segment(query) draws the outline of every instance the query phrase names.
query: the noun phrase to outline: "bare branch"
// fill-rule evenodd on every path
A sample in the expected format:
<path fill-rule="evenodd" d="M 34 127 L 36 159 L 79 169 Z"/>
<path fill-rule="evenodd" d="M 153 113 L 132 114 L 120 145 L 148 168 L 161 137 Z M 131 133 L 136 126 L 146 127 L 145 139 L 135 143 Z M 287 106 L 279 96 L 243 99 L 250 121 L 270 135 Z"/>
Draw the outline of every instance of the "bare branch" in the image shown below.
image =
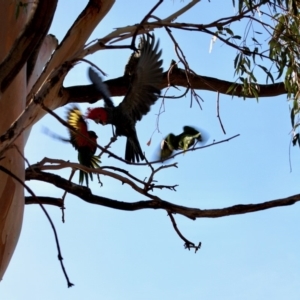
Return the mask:
<path fill-rule="evenodd" d="M 59 260 L 65 277 L 67 281 L 68 287 L 72 287 L 74 284 L 69 281 L 69 278 L 65 269 L 63 262 L 63 258 L 61 252 L 59 241 L 55 226 L 52 220 L 47 211 L 31 189 L 19 178 L 14 174 L 10 171 L 4 167 L 0 165 L 0 170 L 13 178 L 25 188 L 26 190 L 32 197 L 40 206 L 47 218 L 50 224 L 53 231 L 57 248 L 58 254 L 58 260 Z"/>
<path fill-rule="evenodd" d="M 196 74 L 189 74 L 189 82 L 192 89 L 199 90 L 203 90 L 217 92 L 228 95 L 227 91 L 234 83 L 237 87 L 229 95 L 250 98 L 255 98 L 255 95 L 245 95 L 242 91 L 243 86 L 234 82 Z M 84 86 L 76 86 L 64 88 L 61 91 L 64 98 L 69 103 L 95 103 L 98 99 L 102 99 L 100 93 L 91 85 L 86 85 Z M 164 73 L 160 88 L 163 89 L 172 86 L 179 86 L 187 88 L 187 80 L 185 70 L 180 68 L 173 68 L 171 73 L 168 71 Z M 259 92 L 259 97 L 273 97 L 285 94 L 287 93 L 283 82 L 270 84 L 257 84 Z M 123 96 L 127 93 L 128 85 L 127 77 L 121 77 L 111 79 L 104 82 L 108 86 L 111 96 Z"/>
<path fill-rule="evenodd" d="M 173 227 L 180 238 L 185 242 L 184 247 L 189 250 L 193 248 L 195 249 L 195 253 L 199 250 L 201 246 L 201 242 L 198 243 L 198 246 L 197 246 L 193 243 L 186 239 L 179 230 L 176 223 L 174 216 L 173 217 L 172 213 L 168 212 L 168 216 L 169 216 L 172 223 Z"/>
<path fill-rule="evenodd" d="M 25 176 L 26 180 L 38 180 L 52 184 L 59 188 L 66 190 L 67 192 L 76 196 L 89 203 L 103 206 L 125 211 L 134 211 L 144 209 L 163 209 L 170 213 L 174 213 L 182 215 L 193 220 L 200 218 L 216 218 L 233 215 L 237 215 L 260 211 L 277 207 L 292 205 L 300 201 L 300 193 L 286 198 L 278 199 L 256 204 L 234 205 L 234 206 L 218 209 L 205 209 L 191 208 L 170 203 L 157 197 L 153 200 L 140 201 L 136 202 L 130 202 L 120 201 L 92 194 L 89 188 L 75 184 L 57 175 L 36 170 L 27 169 Z"/>
<path fill-rule="evenodd" d="M 164 0 L 159 0 L 157 3 L 149 12 L 142 20 L 138 26 L 137 26 L 133 35 L 132 41 L 131 44 L 131 49 L 135 50 L 135 43 L 136 37 L 138 33 L 140 28 L 142 28 L 144 23 L 149 19 L 151 15 L 158 7 L 163 1 Z"/>
<path fill-rule="evenodd" d="M 57 198 L 41 196 L 37 196 L 35 197 L 31 196 L 27 196 L 26 198 L 25 196 L 25 203 L 26 205 L 35 204 L 39 204 L 39 203 L 36 199 L 36 198 L 44 205 L 48 205 L 57 206 L 61 208 L 63 208 L 63 201 L 61 198 Z"/>
<path fill-rule="evenodd" d="M 79 169 L 87 172 L 91 172 L 96 174 L 100 174 L 106 176 L 108 176 L 117 180 L 123 184 L 127 184 L 134 190 L 139 193 L 147 196 L 152 199 L 155 199 L 156 197 L 144 191 L 144 189 L 140 187 L 134 182 L 128 178 L 124 176 L 119 175 L 114 172 L 107 171 L 101 168 L 89 168 L 80 164 L 74 163 L 66 162 L 62 160 L 52 160 L 48 158 L 44 158 L 43 161 L 37 164 L 33 165 L 32 164 L 30 168 L 27 168 L 34 171 L 32 172 L 36 172 L 38 170 L 57 170 L 65 168 Z M 50 163 L 53 165 L 45 165 L 45 163 Z M 142 184 L 145 185 L 145 183 Z"/>
<path fill-rule="evenodd" d="M 87 48 L 81 53 L 83 57 L 87 55 L 95 52 L 102 48 L 103 50 L 103 45 L 110 43 L 114 43 L 128 38 L 132 37 L 140 25 L 138 23 L 137 25 L 129 26 L 118 28 L 114 31 L 106 36 L 100 39 L 98 43 Z M 181 9 L 161 21 L 166 21 L 168 24 L 191 8 L 201 0 L 193 0 Z M 158 22 L 150 23 L 146 22 L 143 27 L 139 32 L 141 34 L 151 31 L 155 28 L 161 28 L 161 25 L 157 25 Z"/>
<path fill-rule="evenodd" d="M 219 104 L 220 98 L 220 94 L 218 91 L 217 96 L 217 117 L 219 121 L 221 127 L 224 134 L 226 134 L 226 132 L 221 119 L 220 114 L 220 109 Z"/>

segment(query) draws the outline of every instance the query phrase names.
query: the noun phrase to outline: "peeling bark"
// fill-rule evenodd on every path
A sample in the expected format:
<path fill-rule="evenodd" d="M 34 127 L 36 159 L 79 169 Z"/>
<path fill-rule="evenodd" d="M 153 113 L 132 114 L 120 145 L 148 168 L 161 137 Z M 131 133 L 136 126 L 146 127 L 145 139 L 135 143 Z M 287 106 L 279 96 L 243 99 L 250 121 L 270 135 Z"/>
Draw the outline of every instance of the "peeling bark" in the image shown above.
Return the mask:
<path fill-rule="evenodd" d="M 16 247 L 20 233 L 22 224 L 24 205 L 24 192 L 23 187 L 19 185 L 16 181 L 6 174 L 1 172 L 0 175 L 0 268 L 0 280 L 2 278 Z M 13 80 L 10 85 L 1 96 L 0 103 L 0 112 L 6 112 L 1 114 L 0 123 L 0 134 L 4 134 L 14 120 L 18 117 L 25 107 L 26 95 L 26 67 L 20 68 L 18 74 Z M 27 17 L 25 13 L 21 13 L 17 20 L 15 16 L 15 5 L 10 1 L 2 1 L 0 13 L 0 40 L 5 41 L 0 48 L 0 61 L 2 61 L 8 54 L 16 38 L 26 22 Z M 8 169 L 24 181 L 24 161 L 22 157 L 15 148 L 12 148 L 4 154 L 5 158 L 1 160 L 1 165 Z M 21 153 L 23 153 L 24 143 L 23 138 L 21 135 L 15 142 Z"/>
<path fill-rule="evenodd" d="M 57 46 L 57 42 L 53 36 L 45 37 L 51 24 L 58 0 L 28 2 L 26 10 L 21 8 L 16 19 L 16 1 L 1 1 L 0 22 L 0 40 L 3 41 L 0 51 L 0 111 L 5 112 L 1 115 L 0 124 L 0 148 L 1 166 L 7 169 L 23 181 L 25 174 L 23 153 L 25 141 L 28 137 L 32 126 L 47 113 L 39 104 L 43 104 L 50 109 L 54 109 L 67 103 L 64 97 L 59 96 L 63 80 L 72 66 L 69 61 L 76 60 L 76 52 L 81 51 L 89 36 L 100 21 L 110 9 L 114 2 L 113 0 L 90 0 L 86 8 L 80 15 L 53 56 L 49 63 L 44 67 L 52 52 Z M 1 171 L 0 179 L 0 279 L 2 279 L 14 251 L 21 231 L 24 205 L 24 191 L 22 186 L 9 176 Z M 26 100 L 28 105 L 25 110 Z"/>
<path fill-rule="evenodd" d="M 40 46 L 50 27 L 54 14 L 58 0 L 40 0 L 38 1 L 30 2 L 30 6 L 25 9 L 21 9 L 18 18 L 24 18 L 27 11 L 28 13 L 29 21 L 25 20 L 21 27 L 19 27 L 19 32 L 21 32 L 18 36 L 14 36 L 15 39 L 10 47 L 8 52 L 1 58 L 0 71 L 0 94 L 5 91 L 35 50 Z M 2 18 L 2 28 L 9 29 L 7 32 L 10 36 L 10 30 L 17 22 L 15 11 L 18 3 L 12 2 L 9 4 L 3 4 L 9 6 L 9 8 L 12 12 L 10 23 L 5 23 Z M 2 15 L 6 12 L 2 7 Z"/>

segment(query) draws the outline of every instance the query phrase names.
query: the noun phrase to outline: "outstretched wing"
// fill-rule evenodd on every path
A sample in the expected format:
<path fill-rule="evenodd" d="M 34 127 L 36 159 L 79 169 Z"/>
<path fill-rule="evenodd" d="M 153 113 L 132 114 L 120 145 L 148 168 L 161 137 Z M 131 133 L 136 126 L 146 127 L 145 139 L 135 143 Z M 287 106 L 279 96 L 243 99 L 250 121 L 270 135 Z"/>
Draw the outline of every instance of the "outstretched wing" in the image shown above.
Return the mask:
<path fill-rule="evenodd" d="M 160 94 L 160 88 L 163 71 L 162 67 L 161 50 L 158 52 L 159 43 L 155 42 L 155 38 L 150 36 L 145 37 L 143 36 L 141 40 L 140 48 L 140 56 L 135 70 L 132 76 L 132 80 L 128 92 L 119 106 L 127 115 L 129 115 L 134 122 L 141 120 L 142 116 L 148 113 L 152 104 L 157 100 Z"/>
<path fill-rule="evenodd" d="M 188 126 L 184 126 L 183 128 L 184 132 L 179 135 L 178 136 L 179 143 L 178 144 L 178 148 L 183 150 L 186 151 L 186 150 L 194 145 L 196 141 L 201 141 L 201 134 L 199 131 L 192 127 Z"/>
<path fill-rule="evenodd" d="M 78 107 L 74 105 L 68 110 L 67 117 L 67 121 L 69 125 L 71 125 L 77 132 L 73 131 L 69 129 L 70 139 L 71 144 L 78 150 L 78 148 L 86 146 L 89 144 L 87 137 L 89 138 L 89 134 L 87 128 L 87 124 L 83 117 L 82 113 Z M 82 135 L 78 134 L 79 131 Z"/>
<path fill-rule="evenodd" d="M 101 94 L 105 103 L 105 106 L 108 107 L 114 107 L 113 101 L 111 100 L 109 91 L 105 83 L 104 84 L 101 78 L 98 74 L 93 68 L 89 67 L 88 72 L 88 74 L 89 78 L 94 85 Z"/>

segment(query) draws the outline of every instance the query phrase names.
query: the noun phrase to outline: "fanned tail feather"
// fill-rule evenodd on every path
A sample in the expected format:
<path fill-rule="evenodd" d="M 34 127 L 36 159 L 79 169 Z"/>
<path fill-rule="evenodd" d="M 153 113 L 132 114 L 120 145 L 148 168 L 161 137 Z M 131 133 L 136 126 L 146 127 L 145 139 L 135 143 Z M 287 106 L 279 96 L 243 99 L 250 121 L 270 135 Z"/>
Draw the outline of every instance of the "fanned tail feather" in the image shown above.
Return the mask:
<path fill-rule="evenodd" d="M 89 159 L 85 161 L 84 159 L 83 161 L 81 156 L 81 164 L 87 167 L 95 169 L 100 167 L 100 164 L 101 162 L 99 158 L 100 157 L 94 156 Z M 93 177 L 92 172 L 88 172 L 81 170 L 79 170 L 79 183 L 81 186 L 84 182 L 85 181 L 88 188 L 89 184 L 89 176 L 92 182 L 93 181 Z"/>
<path fill-rule="evenodd" d="M 132 162 L 139 162 L 140 160 L 144 160 L 145 158 L 141 148 L 138 140 L 133 140 L 129 138 L 127 138 L 125 152 L 125 160 Z"/>

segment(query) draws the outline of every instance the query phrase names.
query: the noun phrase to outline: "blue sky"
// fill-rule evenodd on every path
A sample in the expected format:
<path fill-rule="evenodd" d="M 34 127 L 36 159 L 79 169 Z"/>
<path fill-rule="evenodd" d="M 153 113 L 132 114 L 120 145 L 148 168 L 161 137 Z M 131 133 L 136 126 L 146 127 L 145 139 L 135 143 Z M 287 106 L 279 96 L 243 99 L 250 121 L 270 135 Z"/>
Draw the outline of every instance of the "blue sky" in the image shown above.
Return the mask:
<path fill-rule="evenodd" d="M 175 214 L 176 222 L 185 237 L 196 243 L 202 241 L 202 248 L 196 253 L 184 249 L 183 243 L 175 233 L 165 211 L 151 211 L 123 212 L 89 204 L 69 194 L 66 200 L 66 223 L 61 223 L 61 213 L 58 208 L 47 207 L 58 232 L 64 261 L 70 280 L 76 285 L 68 290 L 58 261 L 53 235 L 49 224 L 40 208 L 36 205 L 26 206 L 22 232 L 17 248 L 0 287 L 1 299 L 24 299 L 109 299 L 223 299 L 299 299 L 300 262 L 299 221 L 300 208 L 298 204 L 250 214 L 213 219 L 200 219 L 193 221 Z M 160 133 L 154 133 L 150 147 L 146 145 L 154 130 L 160 105 L 160 100 L 136 126 L 141 146 L 150 158 L 155 152 L 162 138 L 170 132 L 180 133 L 184 125 L 190 125 L 204 129 L 210 136 L 209 142 L 221 140 L 237 134 L 241 136 L 231 141 L 176 157 L 178 168 L 167 169 L 158 173 L 156 179 L 162 184 L 180 184 L 176 192 L 165 190 L 156 192 L 162 199 L 181 205 L 203 209 L 218 208 L 239 204 L 256 203 L 285 197 L 299 193 L 300 153 L 298 148 L 291 148 L 292 173 L 289 164 L 290 129 L 289 106 L 285 96 L 247 100 L 220 95 L 220 112 L 227 135 L 223 134 L 216 115 L 216 105 L 217 93 L 197 91 L 204 100 L 201 111 L 195 103 L 191 109 L 189 96 L 178 100 L 165 100 L 165 113 L 160 116 Z M 199 74 L 233 81 L 233 60 L 236 53 L 217 40 L 211 53 L 209 53 L 210 36 L 203 34 L 171 30 L 180 44 L 192 69 Z M 77 161 L 77 154 L 71 146 L 51 139 L 41 131 L 44 126 L 67 137 L 67 131 L 52 116 L 46 116 L 34 127 L 26 149 L 26 156 L 32 164 L 46 157 Z M 116 2 L 111 11 L 95 31 L 90 40 L 103 37 L 115 28 L 138 23 L 157 1 L 149 1 L 140 8 L 139 1 L 121 1 Z M 222 7 L 215 1 L 201 1 L 189 12 L 179 18 L 178 22 L 208 23 L 219 17 L 235 14 L 231 1 L 225 1 Z M 71 4 L 60 0 L 51 31 L 60 41 L 85 5 L 85 1 L 77 1 Z M 130 54 L 129 50 L 100 51 L 89 58 L 108 74 L 108 78 L 120 76 Z M 95 194 L 122 201 L 134 201 L 147 199 L 128 188 L 102 175 L 103 188 L 95 180 L 91 188 Z M 163 50 L 164 68 L 167 69 L 172 59 L 176 59 L 173 46 L 164 30 L 154 30 Z M 65 86 L 88 84 L 86 63 L 82 63 L 72 69 L 65 81 Z M 61 197 L 63 191 L 39 182 L 28 183 L 37 195 Z M 167 0 L 161 5 L 156 15 L 162 19 L 182 7 L 188 2 Z M 111 133 L 110 126 L 104 127 L 89 122 L 89 126 L 98 133 L 100 145 L 104 145 L 109 141 Z M 120 137 L 111 150 L 122 156 L 124 151 L 125 138 Z M 148 168 L 130 167 L 132 173 L 143 179 L 150 174 Z M 111 158 L 103 157 L 102 164 L 124 166 L 117 163 Z M 241 35 L 244 31 L 243 23 L 239 23 L 236 29 Z M 66 107 L 56 111 L 60 116 L 65 117 Z M 59 173 L 67 178 L 70 174 L 67 170 Z M 179 93 L 173 88 L 168 95 Z M 258 82 L 266 83 L 262 75 Z M 81 105 L 82 111 L 86 110 L 87 105 Z"/>

